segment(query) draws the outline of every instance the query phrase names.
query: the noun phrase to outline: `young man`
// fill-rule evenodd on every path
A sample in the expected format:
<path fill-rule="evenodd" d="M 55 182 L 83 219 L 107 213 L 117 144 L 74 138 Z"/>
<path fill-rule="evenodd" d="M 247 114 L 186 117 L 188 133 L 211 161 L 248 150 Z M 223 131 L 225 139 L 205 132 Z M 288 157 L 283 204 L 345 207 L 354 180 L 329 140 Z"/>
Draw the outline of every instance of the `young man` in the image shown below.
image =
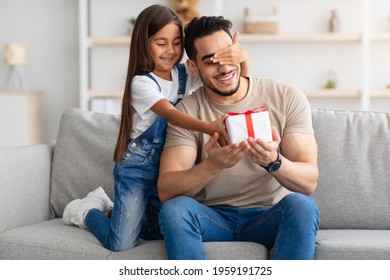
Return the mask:
<path fill-rule="evenodd" d="M 270 251 L 270 259 L 313 259 L 315 251 L 315 237 L 318 229 L 319 215 L 317 207 L 313 199 L 308 196 L 314 192 L 318 180 L 317 147 L 313 132 L 310 107 L 304 94 L 296 87 L 270 79 L 246 78 L 240 76 L 240 65 L 219 65 L 214 58 L 215 52 L 233 44 L 230 31 L 231 22 L 221 17 L 200 17 L 191 21 L 185 31 L 185 47 L 189 59 L 187 63 L 193 74 L 201 76 L 204 86 L 178 105 L 179 109 L 202 120 L 211 120 L 216 119 L 230 112 L 242 112 L 262 106 L 266 107 L 269 112 L 272 128 L 272 142 L 250 138 L 240 143 L 220 147 L 217 143 L 218 135 L 210 136 L 169 125 L 166 137 L 166 144 L 161 159 L 158 185 L 160 198 L 163 204 L 160 214 L 160 225 L 164 238 L 169 259 L 207 259 L 201 242 L 214 241 L 251 241 L 265 245 Z"/>

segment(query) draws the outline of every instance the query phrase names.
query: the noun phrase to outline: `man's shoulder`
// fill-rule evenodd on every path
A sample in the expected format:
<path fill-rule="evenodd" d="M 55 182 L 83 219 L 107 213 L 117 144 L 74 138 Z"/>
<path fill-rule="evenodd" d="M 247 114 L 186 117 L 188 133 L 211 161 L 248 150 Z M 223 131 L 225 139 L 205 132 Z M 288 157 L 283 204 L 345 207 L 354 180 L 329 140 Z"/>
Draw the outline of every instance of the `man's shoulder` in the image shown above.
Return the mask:
<path fill-rule="evenodd" d="M 255 94 L 260 95 L 264 97 L 273 99 L 282 98 L 282 99 L 289 98 L 293 98 L 294 96 L 298 96 L 303 98 L 306 96 L 301 89 L 297 86 L 288 82 L 287 82 L 272 78 L 255 77 L 250 79 L 253 83 L 252 88 Z"/>
<path fill-rule="evenodd" d="M 179 109 L 186 108 L 194 108 L 192 109 L 198 108 L 203 104 L 206 102 L 205 97 L 205 92 L 202 85 L 202 87 L 201 87 L 182 100 L 177 104 L 177 108 Z"/>

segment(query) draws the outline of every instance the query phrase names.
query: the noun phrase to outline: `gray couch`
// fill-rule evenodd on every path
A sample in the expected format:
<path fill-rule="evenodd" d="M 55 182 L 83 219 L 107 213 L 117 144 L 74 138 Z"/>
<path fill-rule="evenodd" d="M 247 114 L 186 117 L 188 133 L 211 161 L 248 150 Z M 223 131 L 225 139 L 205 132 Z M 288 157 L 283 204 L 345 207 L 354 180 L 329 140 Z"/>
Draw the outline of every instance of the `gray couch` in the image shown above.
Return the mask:
<path fill-rule="evenodd" d="M 79 109 L 71 109 L 63 114 L 56 143 L 0 149 L 0 259 L 166 259 L 163 241 L 141 241 L 139 246 L 125 252 L 111 252 L 103 248 L 92 234 L 87 230 L 72 226 L 65 225 L 60 217 L 66 204 L 72 199 L 85 196 L 88 192 L 101 185 L 111 197 L 113 192 L 112 173 L 113 163 L 111 159 L 118 131 L 119 118 L 115 116 L 86 112 Z M 317 236 L 316 259 L 390 259 L 390 114 L 367 112 L 357 112 L 335 111 L 315 109 L 313 113 L 313 124 L 319 148 L 319 165 L 320 175 L 317 190 L 313 195 L 319 206 L 321 214 L 320 229 Z M 211 242 L 204 243 L 209 259 L 268 259 L 268 250 L 261 245 L 248 242 Z"/>

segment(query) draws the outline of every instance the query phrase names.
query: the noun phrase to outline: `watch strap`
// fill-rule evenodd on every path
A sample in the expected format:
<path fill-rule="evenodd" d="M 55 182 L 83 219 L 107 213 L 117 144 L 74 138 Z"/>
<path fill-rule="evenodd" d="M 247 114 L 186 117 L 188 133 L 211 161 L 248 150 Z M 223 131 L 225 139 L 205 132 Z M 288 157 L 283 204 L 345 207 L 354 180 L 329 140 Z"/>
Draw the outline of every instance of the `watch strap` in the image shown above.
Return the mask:
<path fill-rule="evenodd" d="M 280 168 L 282 160 L 282 156 L 280 152 L 279 151 L 277 152 L 278 156 L 277 159 L 273 162 L 272 162 L 267 166 L 261 166 L 269 172 L 274 172 L 278 170 Z"/>

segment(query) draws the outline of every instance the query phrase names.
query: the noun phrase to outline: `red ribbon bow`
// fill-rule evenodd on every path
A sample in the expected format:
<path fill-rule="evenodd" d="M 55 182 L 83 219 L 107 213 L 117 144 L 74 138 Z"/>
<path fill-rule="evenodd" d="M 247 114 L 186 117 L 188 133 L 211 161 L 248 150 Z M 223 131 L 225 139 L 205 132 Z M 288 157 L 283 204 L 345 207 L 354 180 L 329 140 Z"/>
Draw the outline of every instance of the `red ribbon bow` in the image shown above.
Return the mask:
<path fill-rule="evenodd" d="M 264 106 L 260 106 L 260 107 L 250 110 L 247 111 L 242 113 L 238 112 L 230 112 L 229 111 L 228 116 L 243 115 L 241 114 L 245 115 L 246 124 L 247 128 L 248 137 L 250 137 L 255 138 L 253 124 L 251 114 L 254 113 L 262 112 L 266 111 L 266 107 Z M 224 121 L 224 124 L 226 130 L 226 122 L 227 116 Z"/>

